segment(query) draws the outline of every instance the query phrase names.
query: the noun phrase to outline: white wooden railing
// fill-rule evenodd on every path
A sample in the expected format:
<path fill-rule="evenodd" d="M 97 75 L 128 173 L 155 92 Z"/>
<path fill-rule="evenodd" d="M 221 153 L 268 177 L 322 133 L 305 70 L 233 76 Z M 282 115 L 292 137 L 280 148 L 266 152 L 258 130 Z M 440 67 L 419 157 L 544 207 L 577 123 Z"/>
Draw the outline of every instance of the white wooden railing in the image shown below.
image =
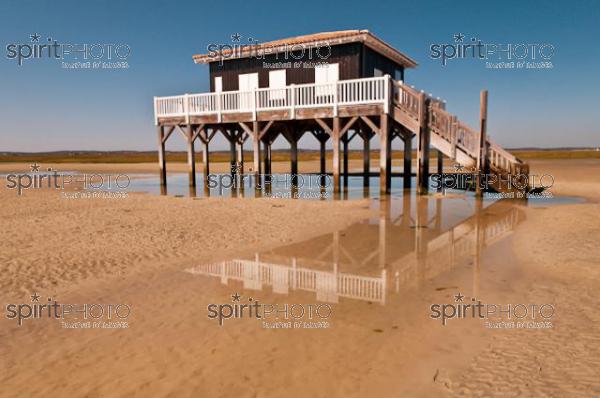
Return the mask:
<path fill-rule="evenodd" d="M 294 118 L 295 109 L 318 108 L 331 108 L 335 117 L 340 106 L 371 104 L 383 104 L 385 114 L 389 111 L 389 94 L 391 87 L 391 78 L 387 75 L 382 77 L 342 80 L 333 83 L 317 84 L 313 83 L 307 84 L 291 85 L 284 88 L 260 88 L 249 91 L 232 91 L 196 94 L 186 94 L 178 96 L 154 97 L 155 124 L 159 118 L 174 117 L 183 117 L 188 121 L 191 116 L 217 115 L 220 122 L 222 114 L 233 113 L 252 113 L 255 120 L 257 112 L 273 110 L 289 110 Z"/>

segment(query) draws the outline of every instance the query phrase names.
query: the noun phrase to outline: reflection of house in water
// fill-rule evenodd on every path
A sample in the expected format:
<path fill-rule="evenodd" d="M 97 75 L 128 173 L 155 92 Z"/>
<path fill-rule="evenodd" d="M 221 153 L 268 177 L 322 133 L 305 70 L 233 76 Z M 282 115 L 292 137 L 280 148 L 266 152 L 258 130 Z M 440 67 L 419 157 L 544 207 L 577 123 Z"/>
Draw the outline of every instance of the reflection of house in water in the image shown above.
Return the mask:
<path fill-rule="evenodd" d="M 509 234 L 523 218 L 523 212 L 512 201 L 498 201 L 484 208 L 481 201 L 474 202 L 461 199 L 434 199 L 405 195 L 401 200 L 394 199 L 372 203 L 379 206 L 380 217 L 365 222 L 354 224 L 346 229 L 256 255 L 255 260 L 239 259 L 198 266 L 188 271 L 192 273 L 219 277 L 224 285 L 231 280 L 242 281 L 245 289 L 258 290 L 270 285 L 274 293 L 288 294 L 290 290 L 302 290 L 315 292 L 319 301 L 337 302 L 340 297 L 385 303 L 386 293 L 399 292 L 402 287 L 418 286 L 425 280 L 433 278 L 468 260 L 473 260 L 474 289 L 477 289 L 481 251 Z"/>

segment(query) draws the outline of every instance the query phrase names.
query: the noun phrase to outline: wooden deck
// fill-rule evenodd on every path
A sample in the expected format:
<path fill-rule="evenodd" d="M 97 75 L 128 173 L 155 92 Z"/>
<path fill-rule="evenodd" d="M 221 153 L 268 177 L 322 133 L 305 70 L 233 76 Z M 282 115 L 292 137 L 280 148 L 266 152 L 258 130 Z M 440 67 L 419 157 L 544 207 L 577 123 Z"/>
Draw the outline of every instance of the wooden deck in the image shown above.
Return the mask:
<path fill-rule="evenodd" d="M 155 122 L 159 130 L 159 153 L 162 181 L 166 182 L 164 144 L 174 130 L 178 130 L 186 137 L 189 146 L 190 184 L 195 186 L 195 161 L 194 140 L 199 139 L 203 144 L 203 159 L 207 165 L 209 161 L 208 145 L 216 132 L 221 132 L 231 144 L 231 161 L 234 165 L 244 153 L 241 149 L 248 138 L 253 141 L 254 173 L 261 174 L 263 161 L 265 173 L 270 173 L 270 146 L 278 135 L 282 134 L 290 144 L 292 153 L 291 173 L 297 175 L 297 143 L 303 134 L 311 132 L 321 144 L 321 173 L 325 173 L 325 144 L 331 137 L 333 146 L 333 169 L 334 191 L 340 191 L 340 172 L 347 176 L 347 159 L 348 143 L 355 137 L 362 137 L 365 150 L 365 176 L 369 168 L 369 142 L 373 136 L 379 136 L 381 193 L 389 192 L 391 173 L 391 140 L 399 137 L 404 143 L 404 175 L 411 175 L 412 141 L 416 137 L 418 189 L 420 193 L 427 193 L 429 174 L 429 154 L 431 145 L 456 163 L 473 170 L 477 175 L 494 174 L 500 182 L 512 175 L 518 175 L 527 179 L 528 169 L 527 165 L 491 140 L 487 133 L 487 91 L 482 91 L 479 129 L 472 129 L 446 110 L 446 103 L 387 76 L 382 77 L 342 80 L 334 83 L 291 85 L 284 88 L 261 88 L 250 91 L 228 91 L 154 98 Z M 501 192 L 524 190 L 498 182 L 488 188 Z M 410 186 L 410 178 L 405 178 L 405 187 Z M 207 174 L 210 167 L 204 167 Z"/>

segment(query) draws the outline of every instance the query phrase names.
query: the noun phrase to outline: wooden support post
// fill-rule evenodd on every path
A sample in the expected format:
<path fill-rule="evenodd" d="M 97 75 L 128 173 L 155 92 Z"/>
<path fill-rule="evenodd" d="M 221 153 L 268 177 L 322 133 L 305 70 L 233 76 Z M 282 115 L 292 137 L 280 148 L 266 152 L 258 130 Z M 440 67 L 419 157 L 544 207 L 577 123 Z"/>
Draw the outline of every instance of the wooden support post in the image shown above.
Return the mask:
<path fill-rule="evenodd" d="M 348 140 L 349 136 L 348 135 L 348 131 L 342 140 L 343 144 L 343 182 L 345 187 L 347 188 L 348 186 L 348 144 L 349 144 Z"/>
<path fill-rule="evenodd" d="M 457 116 L 452 116 L 451 121 L 450 130 L 451 128 L 451 156 L 450 156 L 452 160 L 456 161 L 456 149 L 458 141 L 458 136 L 457 132 L 458 128 L 457 124 L 458 122 Z"/>
<path fill-rule="evenodd" d="M 369 187 L 370 177 L 370 144 L 371 132 L 366 129 L 362 129 L 363 135 L 362 134 L 363 140 L 363 187 Z"/>
<path fill-rule="evenodd" d="M 236 173 L 237 168 L 236 165 L 236 160 L 237 156 L 236 149 L 236 135 L 235 131 L 230 131 L 229 137 L 230 149 L 230 172 L 232 176 L 233 177 Z"/>
<path fill-rule="evenodd" d="M 403 189 L 410 189 L 412 180 L 412 132 L 408 131 L 407 131 L 404 139 L 403 174 Z"/>
<path fill-rule="evenodd" d="M 253 166 L 255 177 L 255 185 L 258 186 L 258 180 L 260 177 L 261 171 L 260 146 L 259 129 L 258 122 L 254 121 L 253 124 L 253 132 L 252 136 L 253 142 Z"/>
<path fill-rule="evenodd" d="M 338 117 L 334 117 L 333 120 L 332 138 L 333 150 L 333 171 L 334 189 L 334 193 L 339 193 L 340 191 L 340 142 L 340 122 Z"/>
<path fill-rule="evenodd" d="M 387 132 L 388 137 L 387 142 L 387 147 L 386 154 L 387 152 L 386 167 L 386 184 L 388 192 L 390 192 L 391 188 L 392 166 L 392 144 L 393 136 L 390 130 L 390 126 L 389 124 L 391 119 L 386 116 L 387 121 L 388 125 Z"/>
<path fill-rule="evenodd" d="M 210 159 L 209 148 L 208 133 L 207 135 L 207 140 L 203 142 L 203 163 L 204 167 L 203 172 L 204 193 L 206 197 L 210 197 L 210 191 L 208 183 L 208 180 L 210 172 Z"/>
<path fill-rule="evenodd" d="M 443 173 L 443 153 L 439 150 L 437 150 L 437 174 L 440 175 Z"/>
<path fill-rule="evenodd" d="M 265 175 L 270 175 L 271 173 L 271 145 L 268 139 L 267 139 L 263 141 L 263 147 L 264 171 Z"/>
<path fill-rule="evenodd" d="M 320 146 L 320 176 L 319 183 L 322 189 L 324 189 L 327 180 L 326 171 L 326 133 L 322 132 L 315 136 L 318 138 Z"/>
<path fill-rule="evenodd" d="M 476 195 L 481 196 L 483 195 L 482 184 L 482 173 L 486 172 L 487 145 L 486 144 L 487 140 L 486 136 L 487 122 L 487 108 L 488 94 L 487 90 L 482 90 L 480 94 L 480 124 L 479 145 L 477 163 Z"/>
<path fill-rule="evenodd" d="M 166 189 L 167 182 L 166 175 L 166 158 L 165 149 L 164 130 L 164 126 L 159 124 L 157 128 L 158 134 L 158 140 L 159 148 L 158 153 L 159 173 L 159 177 L 161 188 L 162 193 L 163 187 Z"/>
<path fill-rule="evenodd" d="M 237 154 L 236 158 L 237 164 L 237 172 L 240 176 L 244 174 L 244 142 L 241 136 L 240 138 L 237 147 Z"/>
<path fill-rule="evenodd" d="M 320 174 L 325 176 L 326 172 L 326 141 L 324 136 L 321 136 L 320 140 Z"/>
<path fill-rule="evenodd" d="M 429 185 L 429 169 L 430 147 L 430 133 L 428 125 L 428 116 L 429 99 L 427 99 L 424 93 L 421 93 L 419 97 L 420 104 L 419 107 L 419 119 L 420 125 L 418 139 L 418 151 L 417 156 L 418 160 L 417 169 L 417 192 L 422 195 L 427 194 Z"/>
<path fill-rule="evenodd" d="M 210 172 L 210 163 L 209 148 L 209 144 L 208 140 L 204 141 L 203 142 L 203 160 L 204 168 L 203 172 L 205 181 L 205 185 L 206 184 L 208 180 L 208 176 Z"/>
<path fill-rule="evenodd" d="M 188 149 L 187 153 L 188 157 L 188 163 L 189 187 L 196 187 L 196 182 L 195 159 L 194 138 L 194 134 L 193 130 L 192 125 L 187 125 Z"/>
<path fill-rule="evenodd" d="M 391 140 L 389 136 L 389 124 L 388 117 L 385 113 L 380 116 L 380 166 L 380 194 L 387 194 L 390 192 L 391 172 Z"/>
<path fill-rule="evenodd" d="M 298 155 L 297 140 L 297 136 L 294 131 L 290 135 L 290 173 L 292 177 L 291 180 L 293 186 L 297 186 L 298 164 Z"/>
<path fill-rule="evenodd" d="M 272 182 L 271 173 L 271 145 L 270 141 L 268 137 L 267 137 L 262 140 L 263 146 L 263 156 L 264 168 L 263 166 L 264 174 L 262 180 L 262 188 L 264 188 L 264 192 L 268 195 L 271 191 L 271 180 Z"/>

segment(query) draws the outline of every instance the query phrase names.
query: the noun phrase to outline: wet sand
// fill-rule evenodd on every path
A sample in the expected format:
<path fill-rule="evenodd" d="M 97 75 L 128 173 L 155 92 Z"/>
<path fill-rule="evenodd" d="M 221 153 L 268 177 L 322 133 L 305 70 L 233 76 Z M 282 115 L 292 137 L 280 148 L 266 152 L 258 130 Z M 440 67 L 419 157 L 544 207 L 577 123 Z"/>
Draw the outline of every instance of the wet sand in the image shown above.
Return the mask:
<path fill-rule="evenodd" d="M 33 291 L 64 303 L 126 303 L 132 308 L 128 329 L 67 330 L 55 319 L 28 320 L 19 328 L 14 320 L 3 319 L 0 325 L 0 396 L 177 397 L 379 396 L 596 396 L 600 394 L 599 296 L 595 294 L 600 278 L 600 250 L 596 242 L 600 226 L 600 162 L 593 160 L 533 162 L 532 171 L 556 175 L 555 194 L 584 196 L 590 203 L 547 207 L 496 204 L 474 213 L 471 203 L 458 199 L 416 199 L 408 216 L 396 208 L 405 209 L 401 198 L 392 199 L 389 210 L 381 203 L 288 201 L 169 198 L 137 194 L 122 200 L 97 201 L 60 199 L 54 192 L 30 192 L 17 200 L 13 191 L 1 190 L 3 227 L 0 284 L 3 303 L 28 302 Z M 302 257 L 297 266 L 330 272 L 336 255 L 340 273 L 377 278 L 384 269 L 389 280 L 385 303 L 349 298 L 338 298 L 329 329 L 264 330 L 255 319 L 228 320 L 222 328 L 206 315 L 208 303 L 231 303 L 234 292 L 267 303 L 318 303 L 315 293 L 297 289 L 281 295 L 268 286 L 250 289 L 241 282 L 187 273 L 189 267 L 234 258 L 254 258 L 256 252 L 265 260 L 287 264 L 295 256 Z M 496 303 L 552 303 L 556 308 L 553 330 L 492 330 L 473 319 L 452 320 L 446 327 L 429 317 L 431 303 L 450 303 L 457 292 Z M 507 213 L 519 218 L 492 244 L 479 246 L 479 262 L 468 245 L 466 255 L 449 262 L 449 253 L 472 241 L 477 225 L 491 231 L 506 225 Z M 438 202 L 448 220 L 434 224 Z M 411 251 L 425 240 L 428 249 L 421 254 Z M 378 247 L 383 232 L 386 245 Z M 443 244 L 450 235 L 454 244 Z"/>

